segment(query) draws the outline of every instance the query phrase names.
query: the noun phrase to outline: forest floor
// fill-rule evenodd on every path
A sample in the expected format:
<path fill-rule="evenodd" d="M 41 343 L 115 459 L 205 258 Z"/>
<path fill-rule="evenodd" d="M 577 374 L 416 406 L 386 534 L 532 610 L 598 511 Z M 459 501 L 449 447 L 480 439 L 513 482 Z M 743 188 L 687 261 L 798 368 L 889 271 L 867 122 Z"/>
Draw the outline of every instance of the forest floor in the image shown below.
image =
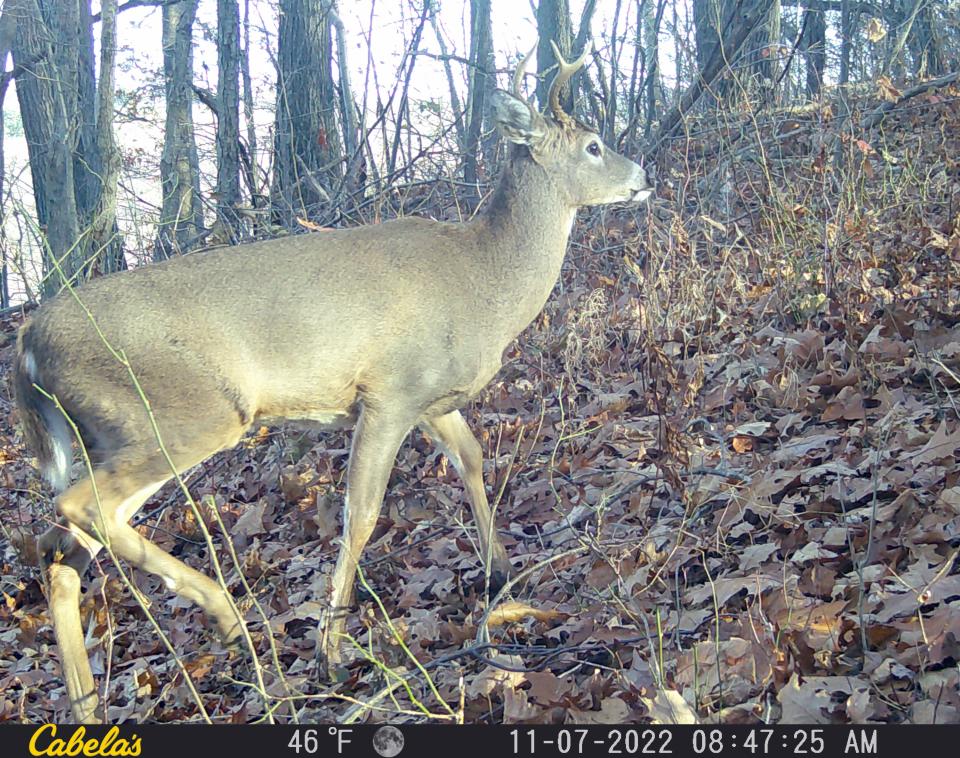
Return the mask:
<path fill-rule="evenodd" d="M 132 572 L 213 720 L 238 723 L 261 718 L 269 701 L 277 719 L 463 720 L 469 723 L 756 723 L 960 722 L 960 471 L 955 460 L 960 440 L 960 90 L 942 89 L 912 97 L 870 129 L 826 106 L 773 118 L 730 113 L 725 121 L 689 122 L 686 136 L 660 151 L 658 192 L 648 206 L 581 213 L 560 285 L 543 313 L 506 355 L 504 369 L 465 414 L 484 447 L 486 483 L 497 504 L 497 524 L 516 567 L 532 571 L 511 597 L 489 603 L 461 481 L 424 435 L 414 432 L 399 454 L 378 527 L 364 557 L 364 589 L 347 627 L 359 646 L 336 686 L 318 680 L 315 631 L 335 557 L 349 436 L 266 429 L 194 470 L 187 482 L 216 541 L 228 584 L 246 613 L 265 687 L 258 693 L 248 656 L 229 655 L 204 632 L 203 615 L 152 577 Z M 45 528 L 52 506 L 22 445 L 8 387 L 0 387 L 0 601 L 0 720 L 65 720 L 68 710 L 39 574 L 18 545 Z M 177 666 L 112 566 L 103 560 L 88 573 L 83 610 L 95 672 L 108 697 L 110 720 L 197 720 L 199 711 Z M 168 484 L 136 519 L 144 534 L 202 571 L 211 567 L 198 522 L 179 490 Z M 389 669 L 416 670 L 411 655 L 424 669 L 386 697 Z M 240 565 L 230 559 L 211 502 L 232 539 Z M 886 83 L 864 109 L 900 95 Z M 5 382 L 14 349 L 8 339 L 0 355 Z M 429 210 L 443 217 L 454 203 Z"/>

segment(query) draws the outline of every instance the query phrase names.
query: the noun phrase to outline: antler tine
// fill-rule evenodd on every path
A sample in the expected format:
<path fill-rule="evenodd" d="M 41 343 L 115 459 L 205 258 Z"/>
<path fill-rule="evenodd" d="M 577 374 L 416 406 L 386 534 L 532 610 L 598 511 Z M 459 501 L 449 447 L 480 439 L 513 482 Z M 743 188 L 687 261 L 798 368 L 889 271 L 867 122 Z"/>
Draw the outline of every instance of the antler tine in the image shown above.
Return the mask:
<path fill-rule="evenodd" d="M 588 40 L 583 52 L 579 58 L 571 63 L 565 61 L 556 43 L 551 39 L 551 45 L 558 62 L 558 71 L 550 87 L 548 99 L 551 112 L 556 121 L 562 125 L 566 126 L 573 123 L 571 116 L 564 111 L 560 103 L 560 91 L 572 77 L 585 63 L 592 50 L 592 41 Z"/>
<path fill-rule="evenodd" d="M 522 57 L 513 76 L 513 84 L 512 93 L 519 99 L 525 99 L 521 92 L 521 86 L 525 71 L 529 64 L 538 47 L 538 42 L 535 42 L 531 50 Z"/>

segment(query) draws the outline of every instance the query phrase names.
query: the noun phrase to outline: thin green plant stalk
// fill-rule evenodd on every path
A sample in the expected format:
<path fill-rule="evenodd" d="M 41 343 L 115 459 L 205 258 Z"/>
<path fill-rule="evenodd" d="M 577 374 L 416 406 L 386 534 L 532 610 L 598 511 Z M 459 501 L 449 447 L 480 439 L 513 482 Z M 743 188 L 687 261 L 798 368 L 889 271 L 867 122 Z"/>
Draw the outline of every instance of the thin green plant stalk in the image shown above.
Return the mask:
<path fill-rule="evenodd" d="M 451 716 L 455 715 L 453 710 L 441 696 L 429 674 L 420 662 L 409 649 L 391 620 L 379 596 L 366 581 L 363 571 L 358 564 L 357 573 L 360 582 L 363 587 L 373 598 L 384 618 L 385 622 L 394 638 L 405 654 L 425 678 L 428 686 L 433 694 Z"/>
<path fill-rule="evenodd" d="M 352 635 L 346 633 L 340 636 L 358 650 L 365 660 L 379 670 L 388 681 L 388 685 L 379 693 L 380 699 L 388 695 L 398 711 L 403 709 L 392 693 L 399 687 L 403 687 L 409 699 L 418 710 L 415 714 L 435 718 L 448 718 L 447 716 L 434 714 L 417 698 L 409 684 L 413 677 L 412 672 L 403 669 L 399 672 L 391 668 L 373 654 L 372 649 L 372 643 L 368 643 L 368 648 L 364 648 Z"/>
<path fill-rule="evenodd" d="M 658 657 L 660 673 L 661 677 L 662 677 L 664 669 L 664 635 L 661 612 L 659 604 L 656 609 L 657 638 L 658 642 Z"/>
<path fill-rule="evenodd" d="M 279 678 L 288 695 L 294 695 L 283 672 L 275 639 L 271 629 L 269 619 L 261 604 L 246 579 L 243 572 L 240 568 L 240 563 L 231 539 L 225 539 L 224 543 L 237 570 L 240 581 L 264 625 L 271 652 L 271 657 Z M 226 535 L 227 531 L 212 494 L 209 498 L 209 508 L 222 534 Z M 273 711 L 268 706 L 264 685 L 261 675 L 259 682 L 265 706 L 270 714 Z M 299 723 L 295 709 L 291 709 L 291 716 L 294 723 Z"/>
<path fill-rule="evenodd" d="M 701 551 L 701 559 L 706 575 L 711 587 L 711 594 L 713 606 L 715 622 L 715 652 L 718 680 L 718 692 L 719 702 L 722 706 L 723 698 L 723 689 L 722 662 L 720 644 L 720 609 L 718 603 L 716 586 L 707 564 L 706 554 Z M 718 707 L 717 716 L 719 721 L 719 709 Z"/>

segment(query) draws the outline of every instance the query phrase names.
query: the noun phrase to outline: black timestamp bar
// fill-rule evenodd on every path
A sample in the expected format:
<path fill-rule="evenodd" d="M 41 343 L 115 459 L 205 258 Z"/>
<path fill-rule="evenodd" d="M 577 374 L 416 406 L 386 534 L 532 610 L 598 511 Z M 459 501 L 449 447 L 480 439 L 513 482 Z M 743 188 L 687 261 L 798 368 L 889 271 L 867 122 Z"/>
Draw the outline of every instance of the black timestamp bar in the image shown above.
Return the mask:
<path fill-rule="evenodd" d="M 932 726 L 890 725 L 835 725 L 663 726 L 657 725 L 467 726 L 402 724 L 327 725 L 225 726 L 136 724 L 110 727 L 51 724 L 1 726 L 0 733 L 5 758 L 16 756 L 125 756 L 129 758 L 203 754 L 309 758 L 313 756 L 359 758 L 417 758 L 438 754 L 451 758 L 586 756 L 625 758 L 645 756 L 707 757 L 714 756 L 761 757 L 910 756 L 918 752 L 943 756 L 956 754 L 960 739 L 960 725 Z"/>

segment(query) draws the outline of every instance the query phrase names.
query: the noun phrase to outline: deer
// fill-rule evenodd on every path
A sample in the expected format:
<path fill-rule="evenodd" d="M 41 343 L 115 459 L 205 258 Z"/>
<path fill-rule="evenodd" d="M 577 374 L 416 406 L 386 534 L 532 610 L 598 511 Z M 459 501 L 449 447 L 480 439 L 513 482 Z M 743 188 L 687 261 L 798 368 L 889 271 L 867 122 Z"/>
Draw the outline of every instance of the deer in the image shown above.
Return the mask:
<path fill-rule="evenodd" d="M 530 51 L 513 74 L 512 91 L 493 90 L 491 118 L 509 144 L 496 187 L 482 209 L 468 220 L 453 223 L 415 217 L 211 249 L 95 279 L 44 302 L 18 332 L 13 384 L 25 444 L 35 453 L 40 471 L 55 492 L 55 522 L 36 541 L 72 717 L 79 723 L 99 721 L 99 698 L 85 647 L 80 611 L 81 576 L 105 545 L 117 558 L 161 578 L 168 589 L 201 606 L 213 631 L 227 644 L 237 643 L 244 622 L 222 586 L 146 539 L 129 522 L 145 502 L 173 477 L 236 445 L 251 428 L 292 419 L 330 429 L 353 425 L 338 553 L 318 631 L 318 655 L 328 668 L 338 665 L 360 557 L 376 525 L 395 458 L 409 431 L 419 427 L 449 460 L 464 484 L 490 586 L 501 587 L 513 571 L 489 506 L 483 476 L 482 449 L 460 411 L 498 373 L 504 351 L 540 313 L 558 279 L 577 210 L 583 206 L 644 201 L 653 191 L 644 168 L 605 145 L 597 133 L 563 110 L 559 93 L 586 60 L 591 46 L 574 62 L 567 62 L 551 40 L 558 66 L 542 113 L 520 93 Z M 87 457 L 83 473 L 70 484 L 75 446 Z"/>

